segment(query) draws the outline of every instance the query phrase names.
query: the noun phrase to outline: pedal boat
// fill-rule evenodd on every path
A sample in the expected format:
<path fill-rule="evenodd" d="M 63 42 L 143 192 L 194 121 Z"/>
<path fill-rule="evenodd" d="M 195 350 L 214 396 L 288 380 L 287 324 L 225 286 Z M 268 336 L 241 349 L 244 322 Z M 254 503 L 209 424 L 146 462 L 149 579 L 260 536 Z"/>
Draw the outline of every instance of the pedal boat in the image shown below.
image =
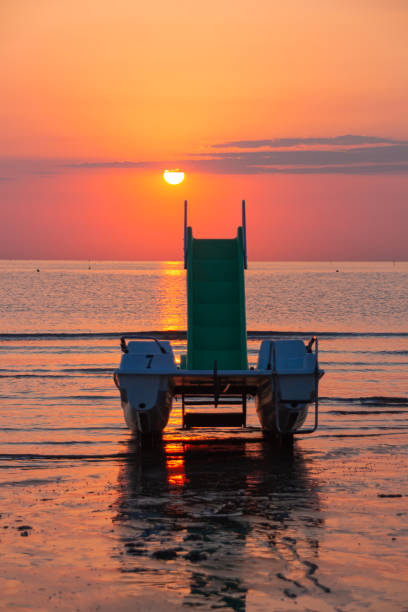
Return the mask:
<path fill-rule="evenodd" d="M 246 427 L 247 397 L 254 398 L 257 414 L 263 431 L 281 437 L 314 432 L 318 425 L 318 383 L 323 373 L 318 364 L 318 340 L 314 336 L 307 345 L 301 340 L 280 340 L 264 339 L 261 343 L 256 367 L 248 367 L 245 310 L 244 270 L 246 259 L 245 201 L 242 208 L 243 223 L 234 239 L 194 239 L 191 227 L 187 227 L 187 203 L 185 203 L 185 267 L 187 271 L 187 301 L 188 309 L 187 354 L 181 356 L 180 367 L 176 364 L 172 348 L 168 341 L 140 334 L 121 337 L 122 358 L 120 366 L 114 373 L 114 380 L 119 390 L 126 423 L 136 435 L 160 434 L 168 423 L 173 401 L 176 396 L 182 397 L 182 428 L 199 427 Z M 313 426 L 303 428 L 310 403 L 314 406 Z M 239 411 L 231 412 L 230 406 L 239 406 Z"/>

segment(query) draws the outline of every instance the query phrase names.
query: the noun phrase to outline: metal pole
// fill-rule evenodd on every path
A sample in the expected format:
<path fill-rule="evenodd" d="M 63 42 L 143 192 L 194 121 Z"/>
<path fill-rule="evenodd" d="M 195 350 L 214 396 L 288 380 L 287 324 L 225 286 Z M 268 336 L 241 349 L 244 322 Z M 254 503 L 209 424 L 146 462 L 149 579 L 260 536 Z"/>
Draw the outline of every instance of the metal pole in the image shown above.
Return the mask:
<path fill-rule="evenodd" d="M 185 200 L 184 203 L 184 269 L 188 268 L 187 267 L 187 200 Z"/>
<path fill-rule="evenodd" d="M 278 383 L 279 383 L 277 370 L 276 357 L 275 345 L 273 345 L 273 386 L 274 384 L 273 392 L 275 415 L 275 424 L 276 428 L 279 433 L 283 433 L 280 426 L 280 413 L 279 398 L 279 394 Z"/>
<path fill-rule="evenodd" d="M 244 268 L 247 269 L 247 251 L 246 230 L 246 223 L 245 204 L 245 200 L 242 200 L 242 217 L 243 237 L 243 241 L 244 261 Z"/>
<path fill-rule="evenodd" d="M 182 393 L 182 429 L 185 429 L 185 404 L 184 393 Z"/>
<path fill-rule="evenodd" d="M 318 350 L 319 352 L 318 343 L 318 339 L 316 336 L 315 347 L 316 362 L 315 367 L 315 419 L 313 431 L 317 430 L 318 424 L 318 403 L 319 405 L 318 390 L 319 373 L 318 362 Z"/>
<path fill-rule="evenodd" d="M 246 427 L 247 406 L 247 396 L 245 391 L 242 395 L 242 400 L 243 418 L 243 427 Z"/>

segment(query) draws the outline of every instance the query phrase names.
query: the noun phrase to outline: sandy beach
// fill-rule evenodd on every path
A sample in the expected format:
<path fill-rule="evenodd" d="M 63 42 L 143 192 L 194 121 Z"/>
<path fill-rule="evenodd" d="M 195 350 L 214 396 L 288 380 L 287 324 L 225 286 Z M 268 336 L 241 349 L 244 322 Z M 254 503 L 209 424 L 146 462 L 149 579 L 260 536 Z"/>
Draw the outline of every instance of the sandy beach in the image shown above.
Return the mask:
<path fill-rule="evenodd" d="M 278 453 L 260 441 L 258 432 L 247 438 L 241 434 L 208 441 L 192 440 L 190 444 L 167 436 L 162 447 L 139 453 L 126 442 L 115 457 L 42 457 L 19 459 L 8 470 L 1 487 L 1 537 L 3 556 L 1 579 L 2 607 L 17 610 L 179 610 L 183 608 L 246 610 L 378 610 L 401 611 L 406 609 L 407 492 L 406 488 L 407 448 L 401 435 L 384 433 L 357 440 L 355 435 L 322 435 L 297 442 L 292 452 Z"/>

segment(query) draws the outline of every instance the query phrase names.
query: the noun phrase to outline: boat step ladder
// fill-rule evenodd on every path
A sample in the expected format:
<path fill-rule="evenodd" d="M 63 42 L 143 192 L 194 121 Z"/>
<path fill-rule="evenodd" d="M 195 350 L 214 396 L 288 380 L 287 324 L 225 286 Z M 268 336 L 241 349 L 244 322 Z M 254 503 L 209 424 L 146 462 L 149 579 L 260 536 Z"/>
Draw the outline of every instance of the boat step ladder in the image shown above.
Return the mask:
<path fill-rule="evenodd" d="M 238 396 L 230 396 L 227 398 L 212 396 L 196 398 L 182 394 L 182 428 L 187 429 L 193 427 L 246 427 L 247 401 L 247 393 Z M 225 408 L 238 405 L 242 407 L 240 412 L 226 412 Z M 217 409 L 210 411 L 203 411 L 196 408 L 204 407 Z M 221 406 L 224 411 L 220 410 Z"/>

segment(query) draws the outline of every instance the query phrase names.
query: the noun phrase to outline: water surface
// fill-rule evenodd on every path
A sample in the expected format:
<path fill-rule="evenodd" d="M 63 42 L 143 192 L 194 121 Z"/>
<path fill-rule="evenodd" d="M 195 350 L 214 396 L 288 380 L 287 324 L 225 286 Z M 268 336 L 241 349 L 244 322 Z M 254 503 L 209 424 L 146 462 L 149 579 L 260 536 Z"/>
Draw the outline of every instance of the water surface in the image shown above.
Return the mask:
<path fill-rule="evenodd" d="M 321 364 L 327 373 L 321 382 L 320 426 L 315 435 L 297 438 L 293 449 L 277 449 L 264 442 L 253 407 L 250 403 L 246 430 L 181 430 L 180 404 L 176 402 L 162 444 L 140 451 L 125 426 L 111 372 L 120 362 L 118 335 L 125 331 L 170 330 L 177 357 L 185 348 L 185 313 L 184 272 L 179 262 L 0 262 L 0 532 L 1 548 L 0 597 L 4 610 L 88 610 L 179 609 L 189 608 L 237 610 L 407 610 L 407 495 L 408 263 L 373 263 L 252 264 L 247 275 L 247 310 L 250 363 L 255 363 L 257 349 L 265 331 L 284 338 L 286 331 L 304 339 L 319 331 Z"/>

